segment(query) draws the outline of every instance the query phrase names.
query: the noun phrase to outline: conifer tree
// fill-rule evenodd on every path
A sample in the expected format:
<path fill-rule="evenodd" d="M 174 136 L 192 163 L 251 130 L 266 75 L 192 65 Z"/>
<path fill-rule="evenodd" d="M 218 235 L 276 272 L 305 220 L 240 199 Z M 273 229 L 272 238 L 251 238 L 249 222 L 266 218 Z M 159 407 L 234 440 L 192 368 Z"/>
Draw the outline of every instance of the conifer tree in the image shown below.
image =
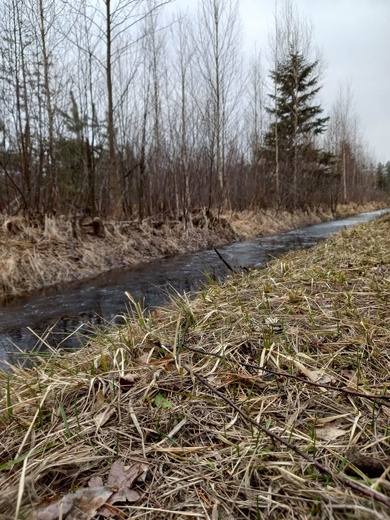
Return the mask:
<path fill-rule="evenodd" d="M 266 109 L 272 116 L 272 122 L 265 137 L 266 149 L 269 156 L 273 154 L 276 147 L 275 134 L 278 138 L 279 158 L 284 204 L 292 210 L 306 203 L 308 192 L 302 189 L 303 181 L 307 189 L 307 172 L 312 172 L 316 178 L 323 166 L 324 158 L 322 150 L 316 147 L 316 137 L 324 132 L 329 117 L 320 117 L 323 111 L 322 107 L 315 103 L 315 99 L 321 88 L 319 84 L 319 61 L 309 62 L 302 53 L 298 52 L 291 48 L 270 74 L 277 89 L 269 96 L 272 100 L 272 106 Z M 312 187 L 316 179 L 312 177 L 309 183 Z M 277 124 L 277 132 L 274 131 Z"/>

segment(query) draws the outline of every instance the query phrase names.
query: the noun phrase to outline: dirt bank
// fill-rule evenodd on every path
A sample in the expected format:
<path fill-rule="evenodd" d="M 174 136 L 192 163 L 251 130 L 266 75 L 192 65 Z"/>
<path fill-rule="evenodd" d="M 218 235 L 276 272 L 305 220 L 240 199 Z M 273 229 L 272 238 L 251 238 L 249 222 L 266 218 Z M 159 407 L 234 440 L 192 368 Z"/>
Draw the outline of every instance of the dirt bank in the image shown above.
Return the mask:
<path fill-rule="evenodd" d="M 340 207 L 336 216 L 326 211 L 289 213 L 272 211 L 232 213 L 224 214 L 219 218 L 201 211 L 191 216 L 191 222 L 189 226 L 178 220 L 156 219 L 147 219 L 140 223 L 136 221 L 116 222 L 93 221 L 87 218 L 75 220 L 64 217 L 51 218 L 47 217 L 27 224 L 26 220 L 20 217 L 0 217 L 0 299 L 9 296 L 22 294 L 33 290 L 76 280 L 85 279 L 115 268 L 130 266 L 156 258 L 213 247 L 230 242 L 284 231 L 305 225 L 364 211 L 377 209 L 379 205 L 367 204 L 363 206 L 349 205 Z"/>
<path fill-rule="evenodd" d="M 388 395 L 390 352 L 389 306 L 390 290 L 390 215 L 370 223 L 350 228 L 311 249 L 290 253 L 271 263 L 266 269 L 233 276 L 220 285 L 214 284 L 193 298 L 182 297 L 149 315 L 138 309 L 124 324 L 99 333 L 86 347 L 73 353 L 39 353 L 38 363 L 31 371 L 12 366 L 9 373 L 0 372 L 0 517 L 5 520 L 23 519 L 48 520 L 90 518 L 141 519 L 279 519 L 366 520 L 390 518 L 389 448 L 390 399 Z"/>

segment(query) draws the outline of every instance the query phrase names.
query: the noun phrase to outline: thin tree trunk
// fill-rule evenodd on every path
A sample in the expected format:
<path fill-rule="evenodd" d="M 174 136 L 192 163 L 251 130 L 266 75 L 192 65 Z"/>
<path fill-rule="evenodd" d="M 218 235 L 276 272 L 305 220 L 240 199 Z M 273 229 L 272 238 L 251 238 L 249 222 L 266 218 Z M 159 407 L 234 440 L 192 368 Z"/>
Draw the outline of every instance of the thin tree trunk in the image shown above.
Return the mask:
<path fill-rule="evenodd" d="M 182 134 L 181 147 L 181 152 L 183 168 L 184 181 L 183 214 L 184 212 L 185 225 L 188 226 L 188 217 L 190 202 L 189 174 L 188 154 L 187 147 L 187 131 L 185 106 L 186 100 L 185 83 L 185 79 L 183 69 L 182 70 L 181 93 L 182 97 L 181 106 Z"/>
<path fill-rule="evenodd" d="M 31 210 L 31 172 L 30 168 L 31 158 L 30 114 L 29 111 L 29 102 L 27 92 L 26 63 L 25 62 L 24 42 L 22 32 L 19 7 L 16 2 L 14 5 L 14 13 L 17 17 L 17 21 L 14 20 L 14 33 L 15 55 L 17 51 L 16 46 L 17 36 L 20 44 L 20 53 L 22 80 L 22 85 L 19 84 L 19 80 L 18 71 L 16 71 L 16 86 L 17 108 L 17 116 L 21 141 L 22 153 L 22 169 L 23 191 L 27 207 L 26 210 Z M 21 102 L 20 87 L 22 87 L 23 95 L 23 101 L 24 105 L 23 109 L 25 122 L 23 126 L 21 111 Z"/>
<path fill-rule="evenodd" d="M 219 26 L 218 3 L 214 3 L 214 8 L 215 41 L 215 47 L 214 51 L 215 55 L 215 96 L 216 100 L 215 111 L 216 109 L 215 120 L 216 127 L 215 131 L 216 135 L 215 137 L 216 141 L 216 165 L 217 177 L 221 193 L 221 205 L 223 205 L 225 201 L 225 183 L 222 160 L 221 145 L 221 94 L 220 75 L 219 52 L 220 43 L 219 38 Z"/>
<path fill-rule="evenodd" d="M 121 205 L 120 188 L 118 179 L 115 143 L 115 135 L 113 101 L 112 70 L 112 46 L 111 23 L 111 0 L 106 0 L 106 78 L 107 92 L 108 112 L 107 116 L 108 124 L 109 164 L 108 191 L 106 206 L 106 210 L 107 214 L 113 213 L 115 217 L 119 218 L 122 212 Z"/>
<path fill-rule="evenodd" d="M 139 219 L 141 223 L 145 216 L 146 207 L 146 192 L 147 177 L 146 166 L 146 136 L 147 114 L 147 100 L 146 98 L 145 103 L 143 118 L 143 123 L 140 154 L 139 173 L 138 203 Z"/>
<path fill-rule="evenodd" d="M 43 0 L 39 0 L 40 29 L 41 37 L 42 53 L 44 73 L 44 82 L 45 90 L 46 108 L 48 120 L 49 145 L 48 170 L 49 175 L 48 206 L 51 211 L 54 210 L 59 202 L 59 197 L 57 179 L 55 149 L 54 124 L 54 113 L 52 105 L 52 100 L 50 82 L 50 67 L 49 58 L 47 50 L 45 19 Z"/>
<path fill-rule="evenodd" d="M 343 202 L 347 202 L 347 181 L 346 176 L 347 178 L 346 171 L 346 150 L 345 141 L 343 141 L 342 146 L 342 170 L 343 190 Z"/>

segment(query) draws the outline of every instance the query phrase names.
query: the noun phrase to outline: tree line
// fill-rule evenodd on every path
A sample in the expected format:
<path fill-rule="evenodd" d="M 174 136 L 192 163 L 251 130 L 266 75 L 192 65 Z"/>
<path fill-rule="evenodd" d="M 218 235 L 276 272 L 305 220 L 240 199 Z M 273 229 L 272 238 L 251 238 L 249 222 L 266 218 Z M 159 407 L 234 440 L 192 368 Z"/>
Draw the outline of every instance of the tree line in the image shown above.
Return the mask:
<path fill-rule="evenodd" d="M 362 137 L 354 107 L 352 89 L 343 86 L 329 114 L 325 114 L 319 97 L 324 76 L 323 59 L 315 47 L 310 26 L 287 0 L 275 15 L 274 32 L 270 34 L 268 47 L 247 57 L 243 50 L 238 0 L 200 0 L 195 14 L 173 12 L 166 0 L 3 0 L 0 43 L 0 85 L 2 100 L 0 111 L 0 211 L 10 213 L 70 213 L 80 211 L 118 218 L 145 217 L 161 213 L 185 218 L 197 208 L 242 210 L 275 207 L 293 210 L 328 205 L 334 210 L 338 203 L 372 198 L 389 187 L 390 179 L 388 167 L 377 165 Z"/>

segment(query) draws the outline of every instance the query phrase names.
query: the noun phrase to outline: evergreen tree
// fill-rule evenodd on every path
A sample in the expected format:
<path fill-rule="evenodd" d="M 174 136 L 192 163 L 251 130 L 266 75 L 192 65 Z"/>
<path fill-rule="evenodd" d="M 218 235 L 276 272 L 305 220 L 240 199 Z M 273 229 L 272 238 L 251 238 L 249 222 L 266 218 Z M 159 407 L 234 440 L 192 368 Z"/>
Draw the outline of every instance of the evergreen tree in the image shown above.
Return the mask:
<path fill-rule="evenodd" d="M 380 162 L 379 162 L 376 169 L 377 181 L 377 186 L 380 190 L 384 190 L 385 188 L 386 181 L 385 172 L 385 166 Z"/>
<path fill-rule="evenodd" d="M 323 150 L 316 147 L 316 137 L 324 132 L 329 117 L 319 117 L 323 111 L 321 106 L 315 103 L 315 98 L 320 90 L 318 70 L 319 66 L 319 61 L 309 62 L 304 55 L 291 49 L 277 65 L 275 70 L 271 71 L 270 75 L 276 87 L 274 93 L 268 95 L 272 100 L 272 107 L 267 108 L 268 113 L 272 115 L 272 121 L 265 137 L 266 150 L 270 159 L 278 145 L 279 155 L 279 166 L 281 177 L 281 183 L 284 189 L 283 201 L 286 206 L 292 209 L 307 203 L 307 198 L 315 187 L 319 185 L 319 173 L 324 171 L 326 160 Z"/>
<path fill-rule="evenodd" d="M 390 191 L 390 161 L 388 161 L 385 166 L 385 175 L 386 189 L 389 193 Z"/>
<path fill-rule="evenodd" d="M 390 162 L 387 162 L 386 165 L 380 162 L 379 162 L 376 169 L 377 181 L 377 187 L 381 190 L 386 192 L 390 191 Z"/>

